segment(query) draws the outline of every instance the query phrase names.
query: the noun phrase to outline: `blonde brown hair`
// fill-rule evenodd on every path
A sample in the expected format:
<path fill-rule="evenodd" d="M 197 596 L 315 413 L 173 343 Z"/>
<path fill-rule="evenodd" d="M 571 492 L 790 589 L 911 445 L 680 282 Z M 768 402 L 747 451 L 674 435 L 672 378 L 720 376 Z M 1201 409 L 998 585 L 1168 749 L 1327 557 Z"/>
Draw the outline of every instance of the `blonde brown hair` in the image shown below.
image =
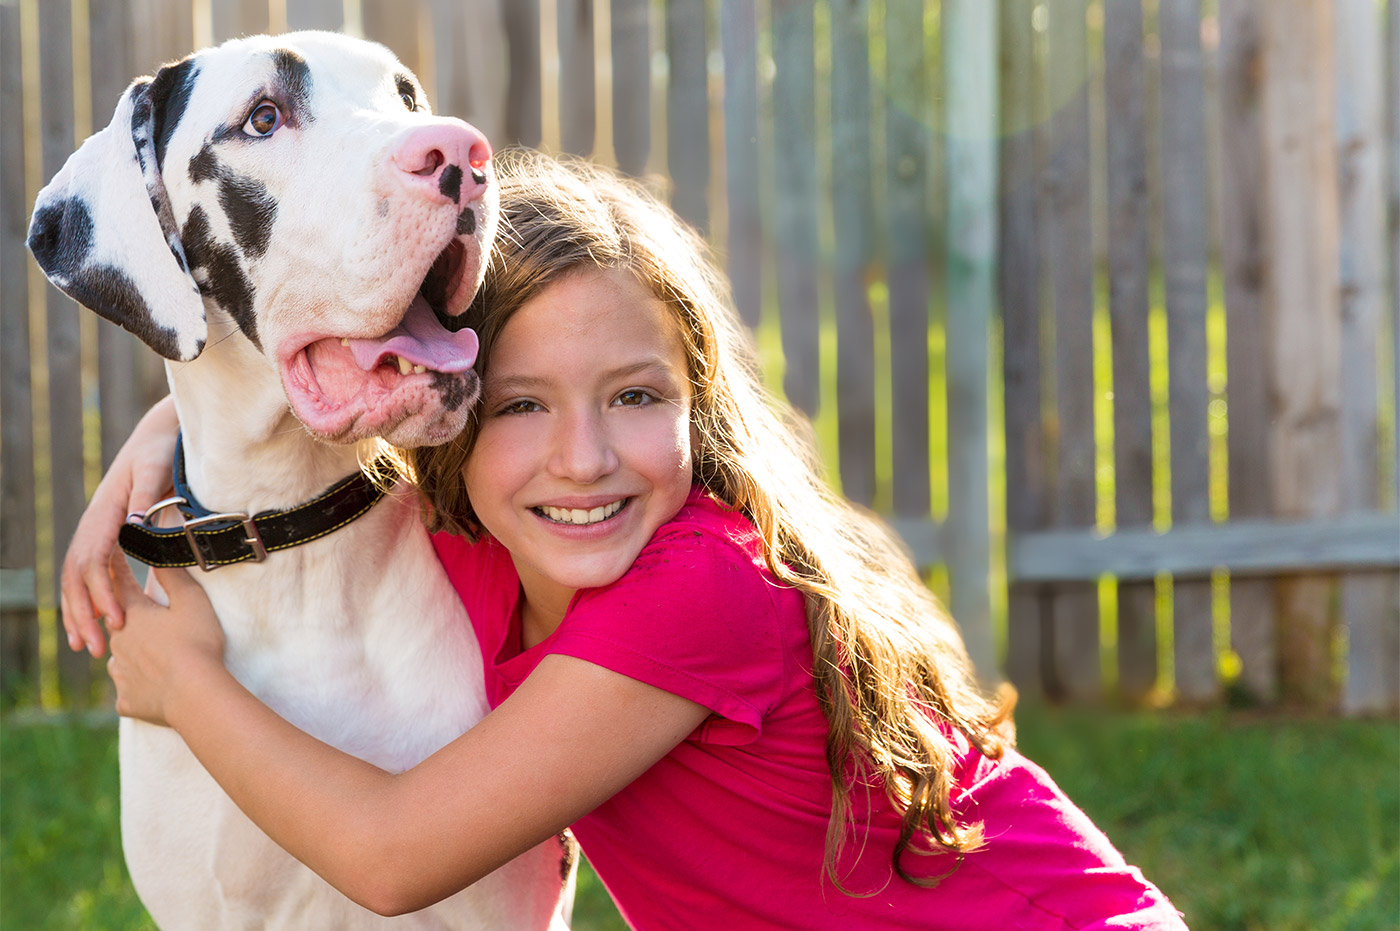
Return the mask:
<path fill-rule="evenodd" d="M 480 336 L 479 374 L 487 377 L 493 344 L 515 311 L 562 276 L 583 268 L 627 269 L 676 314 L 693 386 L 693 481 L 752 521 L 762 538 L 767 566 L 778 579 L 804 592 L 819 700 L 829 724 L 826 753 L 834 787 L 824 863 L 828 877 L 844 892 L 837 863 L 852 826 L 850 790 L 856 782 L 882 787 L 902 813 L 902 830 L 891 859 L 897 873 L 911 882 L 933 884 L 906 869 L 904 853 L 966 853 L 982 843 L 981 824 L 958 822 L 950 804 L 955 748 L 947 728 L 962 732 L 981 753 L 996 759 L 1013 740 L 1010 713 L 1015 696 L 1008 688 L 991 695 L 979 687 L 959 634 L 884 525 L 839 497 L 824 479 L 806 428 L 789 407 L 773 402 L 761 386 L 749 341 L 702 240 L 639 185 L 581 160 L 560 161 L 529 150 L 509 150 L 496 157 L 503 220 L 492 264 L 467 320 Z M 481 534 L 461 474 L 477 434 L 474 421 L 449 445 L 401 452 L 402 462 L 428 504 L 432 526 L 476 536 Z"/>

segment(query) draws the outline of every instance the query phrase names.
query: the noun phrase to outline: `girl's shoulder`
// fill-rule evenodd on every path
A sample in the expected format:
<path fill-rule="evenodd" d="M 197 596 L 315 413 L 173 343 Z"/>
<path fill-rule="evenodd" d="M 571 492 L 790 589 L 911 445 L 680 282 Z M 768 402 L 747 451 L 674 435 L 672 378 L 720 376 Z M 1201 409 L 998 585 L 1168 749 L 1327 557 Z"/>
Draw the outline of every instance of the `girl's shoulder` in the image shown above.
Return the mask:
<path fill-rule="evenodd" d="M 766 574 L 762 540 L 751 521 L 739 511 L 715 499 L 699 486 L 695 486 L 678 513 L 659 528 L 639 555 L 634 568 L 670 566 L 680 563 L 691 569 L 710 563 L 718 565 L 749 565 Z"/>

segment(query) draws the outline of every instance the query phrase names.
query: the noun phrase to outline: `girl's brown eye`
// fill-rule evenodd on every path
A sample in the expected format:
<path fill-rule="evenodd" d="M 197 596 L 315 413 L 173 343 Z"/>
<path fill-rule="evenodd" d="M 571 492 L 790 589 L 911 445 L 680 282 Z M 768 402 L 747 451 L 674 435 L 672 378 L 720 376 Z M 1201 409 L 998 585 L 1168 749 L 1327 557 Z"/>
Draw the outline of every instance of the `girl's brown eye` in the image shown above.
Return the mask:
<path fill-rule="evenodd" d="M 263 102 L 254 110 L 245 123 L 243 128 L 244 132 L 250 135 L 260 137 L 267 137 L 274 133 L 284 123 L 284 119 L 279 109 L 273 104 L 269 102 Z"/>

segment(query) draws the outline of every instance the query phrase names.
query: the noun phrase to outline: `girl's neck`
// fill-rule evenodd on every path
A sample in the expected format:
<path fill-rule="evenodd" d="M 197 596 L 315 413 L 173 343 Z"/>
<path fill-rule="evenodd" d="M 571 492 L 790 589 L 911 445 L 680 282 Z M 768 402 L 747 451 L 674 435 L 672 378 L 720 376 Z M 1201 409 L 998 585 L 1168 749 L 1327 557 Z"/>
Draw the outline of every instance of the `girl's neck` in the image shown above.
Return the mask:
<path fill-rule="evenodd" d="M 556 610 L 550 610 L 539 606 L 537 601 L 531 601 L 523 585 L 522 587 L 519 608 L 521 627 L 521 650 L 528 650 L 551 636 L 561 623 L 567 606 L 567 602 Z"/>

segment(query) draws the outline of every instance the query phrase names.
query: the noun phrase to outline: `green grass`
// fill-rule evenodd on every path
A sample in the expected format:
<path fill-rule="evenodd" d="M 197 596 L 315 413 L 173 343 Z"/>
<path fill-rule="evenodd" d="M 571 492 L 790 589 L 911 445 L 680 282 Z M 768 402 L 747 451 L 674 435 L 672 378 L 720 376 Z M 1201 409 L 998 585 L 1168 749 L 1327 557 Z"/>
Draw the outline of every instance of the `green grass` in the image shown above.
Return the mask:
<path fill-rule="evenodd" d="M 1400 922 L 1400 730 L 1394 721 L 1264 718 L 1221 713 L 1201 716 L 1049 710 L 1029 706 L 1019 715 L 1021 744 L 1100 825 L 1124 854 L 1170 895 L 1195 931 L 1304 931 L 1394 929 Z M 70 725 L 6 725 L 0 735 L 0 928 L 97 931 L 152 928 L 127 881 L 118 840 L 115 728 Z M 574 926 L 585 931 L 624 927 L 595 876 L 582 870 Z"/>

